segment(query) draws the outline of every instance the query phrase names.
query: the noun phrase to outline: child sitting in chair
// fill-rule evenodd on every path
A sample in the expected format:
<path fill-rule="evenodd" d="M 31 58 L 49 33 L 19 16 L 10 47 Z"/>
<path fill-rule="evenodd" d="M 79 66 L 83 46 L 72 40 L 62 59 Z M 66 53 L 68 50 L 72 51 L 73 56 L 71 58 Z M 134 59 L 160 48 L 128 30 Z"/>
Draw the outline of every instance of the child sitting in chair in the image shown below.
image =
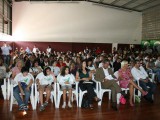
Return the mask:
<path fill-rule="evenodd" d="M 63 67 L 61 72 L 58 76 L 57 79 L 59 83 L 60 84 L 63 91 L 63 103 L 62 108 L 66 108 L 66 94 L 68 90 L 69 95 L 68 102 L 68 107 L 71 108 L 72 107 L 71 103 L 72 91 L 72 84 L 74 83 L 75 79 L 75 77 L 71 74 L 69 74 L 69 68 L 70 67 L 67 66 Z"/>

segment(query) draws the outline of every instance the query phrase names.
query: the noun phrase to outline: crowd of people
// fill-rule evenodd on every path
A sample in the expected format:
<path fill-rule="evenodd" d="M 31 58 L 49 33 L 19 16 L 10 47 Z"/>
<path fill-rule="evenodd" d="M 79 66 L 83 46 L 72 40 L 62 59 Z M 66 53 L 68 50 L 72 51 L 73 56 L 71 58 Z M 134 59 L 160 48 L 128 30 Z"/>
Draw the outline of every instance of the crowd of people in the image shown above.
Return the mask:
<path fill-rule="evenodd" d="M 144 50 L 138 50 L 133 48 L 129 49 L 118 49 L 114 48 L 110 54 L 107 54 L 99 48 L 92 50 L 86 47 L 85 49 L 77 53 L 71 52 L 72 51 L 62 52 L 58 51 L 58 52 L 52 50 L 51 46 L 47 47 L 46 52 L 41 52 L 35 45 L 32 51 L 27 46 L 26 50 L 19 50 L 17 49 L 10 54 L 11 47 L 6 42 L 1 48 L 2 52 L 2 56 L 0 59 L 0 80 L 3 85 L 3 78 L 8 77 L 12 82 L 14 86 L 13 90 L 14 96 L 17 101 L 19 106 L 19 110 L 27 110 L 28 103 L 29 97 L 31 93 L 31 86 L 33 83 L 37 83 L 39 94 L 40 106 L 39 110 L 42 111 L 47 107 L 53 87 L 54 82 L 58 82 L 61 86 L 63 93 L 63 103 L 62 108 L 66 108 L 67 105 L 71 108 L 72 106 L 71 98 L 72 94 L 72 88 L 75 81 L 79 82 L 79 86 L 82 91 L 87 90 L 87 94 L 86 94 L 90 110 L 94 108 L 93 104 L 93 100 L 97 102 L 102 101 L 94 91 L 95 85 L 95 80 L 101 82 L 103 89 L 111 89 L 112 101 L 112 108 L 117 111 L 117 93 L 121 93 L 126 99 L 127 95 L 122 91 L 122 88 L 129 88 L 130 98 L 129 100 L 130 106 L 134 106 L 133 99 L 134 92 L 134 88 L 138 89 L 142 94 L 145 99 L 151 103 L 154 103 L 152 96 L 156 90 L 156 86 L 155 82 L 151 82 L 148 72 L 151 72 L 157 76 L 156 79 L 158 84 L 160 81 L 160 56 L 158 56 L 158 53 L 148 53 Z M 24 94 L 25 92 L 25 99 L 21 98 L 19 93 Z M 46 98 L 44 101 L 43 94 L 44 90 L 46 93 Z M 66 103 L 67 99 L 66 94 L 68 90 L 68 105 Z M 114 74 L 116 71 L 118 74 L 118 79 Z M 139 82 L 139 85 L 136 83 Z"/>

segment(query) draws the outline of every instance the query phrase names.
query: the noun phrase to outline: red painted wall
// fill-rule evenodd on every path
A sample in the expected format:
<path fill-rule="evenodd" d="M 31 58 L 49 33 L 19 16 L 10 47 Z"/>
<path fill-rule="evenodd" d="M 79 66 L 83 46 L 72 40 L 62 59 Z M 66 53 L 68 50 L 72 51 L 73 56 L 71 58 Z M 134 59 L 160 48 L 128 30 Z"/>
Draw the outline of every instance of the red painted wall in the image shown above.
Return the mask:
<path fill-rule="evenodd" d="M 112 49 L 112 44 L 108 43 L 77 43 L 61 42 L 26 42 L 22 41 L 14 42 L 8 42 L 7 40 L 7 43 L 11 45 L 14 51 L 16 47 L 19 49 L 22 47 L 24 49 L 26 49 L 27 46 L 32 50 L 35 44 L 41 51 L 46 51 L 46 49 L 48 46 L 49 45 L 56 51 L 61 51 L 65 52 L 67 51 L 78 52 L 83 50 L 87 47 L 86 46 L 90 49 L 92 49 L 98 47 L 102 50 L 103 50 L 107 53 L 111 53 Z M 129 44 L 118 44 L 118 48 L 125 48 L 126 46 L 127 50 L 129 48 Z M 2 46 L 4 42 L 2 41 L 0 41 L 0 46 Z M 140 45 L 138 45 L 135 47 L 140 47 Z"/>

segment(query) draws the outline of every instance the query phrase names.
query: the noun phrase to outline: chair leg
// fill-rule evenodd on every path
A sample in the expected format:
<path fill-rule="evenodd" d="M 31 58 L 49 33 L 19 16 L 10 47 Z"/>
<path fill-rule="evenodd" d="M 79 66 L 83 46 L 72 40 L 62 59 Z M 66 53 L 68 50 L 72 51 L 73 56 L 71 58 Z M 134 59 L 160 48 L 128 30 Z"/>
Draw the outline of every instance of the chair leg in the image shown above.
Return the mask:
<path fill-rule="evenodd" d="M 76 92 L 76 103 L 78 108 L 78 102 L 79 104 L 78 98 L 78 94 Z"/>
<path fill-rule="evenodd" d="M 57 107 L 58 109 L 60 105 L 61 94 L 58 94 Z"/>
<path fill-rule="evenodd" d="M 98 102 L 98 106 L 101 106 L 102 102 L 103 94 L 105 93 L 101 92 L 99 94 L 101 100 L 102 101 Z"/>
<path fill-rule="evenodd" d="M 117 93 L 117 104 L 119 104 L 120 103 L 119 98 L 120 100 L 121 93 Z"/>
<path fill-rule="evenodd" d="M 56 94 L 55 92 L 53 96 L 54 100 L 55 108 L 57 108 L 57 103 L 56 105 L 57 101 L 56 98 Z"/>
<path fill-rule="evenodd" d="M 111 91 L 109 91 L 109 100 L 111 100 Z"/>
<path fill-rule="evenodd" d="M 83 94 L 80 94 L 79 99 L 79 107 L 81 107 L 82 102 Z"/>
<path fill-rule="evenodd" d="M 13 103 L 13 94 L 11 95 L 10 104 L 10 111 L 12 111 Z"/>

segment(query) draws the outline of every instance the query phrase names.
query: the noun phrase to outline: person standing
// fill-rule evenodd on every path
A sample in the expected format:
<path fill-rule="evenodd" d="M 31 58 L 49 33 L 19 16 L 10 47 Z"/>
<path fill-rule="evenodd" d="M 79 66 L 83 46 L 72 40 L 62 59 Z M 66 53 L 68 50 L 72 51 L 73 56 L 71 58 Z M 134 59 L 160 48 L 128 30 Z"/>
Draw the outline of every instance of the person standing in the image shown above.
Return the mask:
<path fill-rule="evenodd" d="M 1 48 L 4 62 L 5 63 L 9 66 L 10 60 L 10 50 L 12 50 L 11 46 L 9 46 L 5 41 L 3 45 Z"/>

